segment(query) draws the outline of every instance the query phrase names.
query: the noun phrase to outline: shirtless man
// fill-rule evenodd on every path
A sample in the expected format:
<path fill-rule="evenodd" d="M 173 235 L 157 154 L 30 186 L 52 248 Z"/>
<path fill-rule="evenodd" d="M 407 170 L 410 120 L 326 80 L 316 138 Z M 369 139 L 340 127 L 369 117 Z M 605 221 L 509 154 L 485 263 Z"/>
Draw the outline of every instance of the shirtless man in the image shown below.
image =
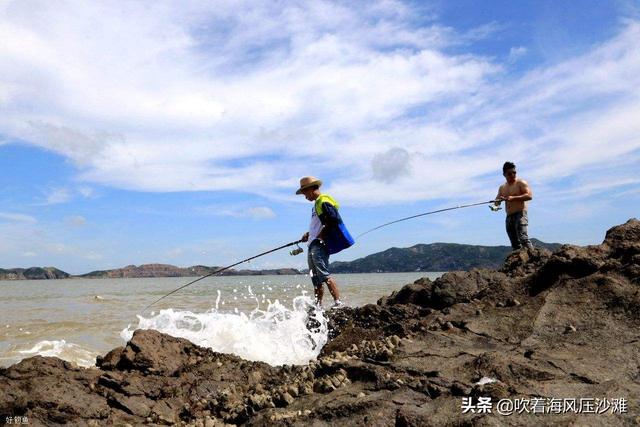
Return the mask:
<path fill-rule="evenodd" d="M 503 175 L 506 179 L 506 183 L 502 184 L 499 189 L 495 205 L 499 206 L 502 200 L 506 202 L 506 230 L 514 251 L 524 247 L 529 248 L 534 248 L 529 239 L 527 231 L 528 221 L 526 202 L 532 200 L 532 192 L 527 182 L 522 179 L 516 177 L 516 167 L 514 163 L 510 162 L 505 162 L 503 166 Z"/>

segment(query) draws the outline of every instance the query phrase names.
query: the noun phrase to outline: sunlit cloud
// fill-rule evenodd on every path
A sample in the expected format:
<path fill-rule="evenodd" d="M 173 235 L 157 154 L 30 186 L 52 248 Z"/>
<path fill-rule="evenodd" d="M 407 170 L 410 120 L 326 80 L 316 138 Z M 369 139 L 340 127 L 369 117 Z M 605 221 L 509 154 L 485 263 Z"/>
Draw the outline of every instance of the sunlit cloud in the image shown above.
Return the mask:
<path fill-rule="evenodd" d="M 251 207 L 220 205 L 211 205 L 198 208 L 196 211 L 202 214 L 216 216 L 225 216 L 239 218 L 249 218 L 257 220 L 272 219 L 276 217 L 275 213 L 271 208 L 264 206 L 255 206 Z"/>
<path fill-rule="evenodd" d="M 46 195 L 45 200 L 42 204 L 47 205 L 52 205 L 66 203 L 72 200 L 72 195 L 69 189 L 63 188 L 56 188 L 51 190 L 50 190 L 48 194 Z"/>
<path fill-rule="evenodd" d="M 0 221 L 11 222 L 34 223 L 38 220 L 34 217 L 29 215 L 17 213 L 4 212 L 0 212 Z"/>
<path fill-rule="evenodd" d="M 43 201 L 36 204 L 39 205 L 54 205 L 67 203 L 79 197 L 84 198 L 89 198 L 94 196 L 93 190 L 89 187 L 84 186 L 79 188 L 75 188 L 61 187 L 48 189 Z"/>
<path fill-rule="evenodd" d="M 583 54 L 552 65 L 539 66 L 516 78 L 506 73 L 510 63 L 527 54 L 526 46 L 513 46 L 504 62 L 475 53 L 460 53 L 470 42 L 493 37 L 502 29 L 495 21 L 463 32 L 442 25 L 428 10 L 420 9 L 421 21 L 415 7 L 399 1 L 367 2 L 357 7 L 335 2 L 216 2 L 215 6 L 188 1 L 182 5 L 96 2 L 41 3 L 10 1 L 0 6 L 0 51 L 0 134 L 64 155 L 77 169 L 77 179 L 85 185 L 79 190 L 57 188 L 47 195 L 44 205 L 66 203 L 78 195 L 92 197 L 91 184 L 143 191 L 234 191 L 259 193 L 263 197 L 295 200 L 292 192 L 300 175 L 319 175 L 342 202 L 359 205 L 427 200 L 492 196 L 506 157 L 523 165 L 538 189 L 551 185 L 558 176 L 578 176 L 587 181 L 586 171 L 605 161 L 609 165 L 639 154 L 640 119 L 640 23 L 633 21 L 622 22 L 616 36 Z M 241 212 L 223 208 L 224 215 L 266 219 L 276 215 L 269 208 L 257 207 Z M 628 180 L 631 171 L 622 169 L 616 176 Z"/>

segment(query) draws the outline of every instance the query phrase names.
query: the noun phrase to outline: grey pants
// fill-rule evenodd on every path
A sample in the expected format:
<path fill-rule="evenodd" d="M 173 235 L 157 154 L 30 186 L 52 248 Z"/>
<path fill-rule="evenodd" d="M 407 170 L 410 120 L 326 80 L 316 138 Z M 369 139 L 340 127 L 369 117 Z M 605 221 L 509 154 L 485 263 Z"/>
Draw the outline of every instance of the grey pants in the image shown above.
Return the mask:
<path fill-rule="evenodd" d="M 528 222 L 527 210 L 511 214 L 506 216 L 506 230 L 511 243 L 511 245 L 514 250 L 521 249 L 522 247 L 533 248 L 533 246 L 529 239 L 527 230 Z"/>

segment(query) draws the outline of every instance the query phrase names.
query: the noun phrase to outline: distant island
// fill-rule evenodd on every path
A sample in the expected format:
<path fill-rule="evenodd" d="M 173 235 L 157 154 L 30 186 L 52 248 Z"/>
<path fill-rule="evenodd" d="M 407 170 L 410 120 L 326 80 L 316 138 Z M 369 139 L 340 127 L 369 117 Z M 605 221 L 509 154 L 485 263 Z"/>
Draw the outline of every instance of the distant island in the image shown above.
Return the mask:
<path fill-rule="evenodd" d="M 392 248 L 348 262 L 334 262 L 330 264 L 330 271 L 334 273 L 358 273 L 419 271 L 428 272 L 440 272 L 458 270 L 466 271 L 475 268 L 483 268 L 496 269 L 502 266 L 505 259 L 512 251 L 511 246 L 486 246 L 446 243 L 434 243 L 430 244 L 418 244 L 408 248 Z M 533 246 L 540 247 L 554 251 L 560 248 L 563 244 L 557 243 L 546 243 L 536 239 L 532 239 Z"/>
<path fill-rule="evenodd" d="M 387 272 L 468 270 L 475 268 L 498 268 L 511 251 L 509 246 L 483 246 L 448 243 L 434 243 L 430 244 L 418 244 L 408 248 L 392 248 L 349 262 L 331 262 L 331 271 L 335 273 L 364 273 Z M 0 280 L 19 280 L 85 278 L 141 278 L 164 277 L 197 277 L 212 273 L 221 267 L 199 265 L 188 267 L 181 267 L 165 264 L 145 264 L 140 266 L 130 265 L 122 268 L 106 270 L 99 270 L 80 275 L 71 275 L 54 267 L 40 267 L 5 269 L 0 269 Z M 279 269 L 251 270 L 228 270 L 219 274 L 224 276 L 277 275 L 289 275 L 304 274 L 305 272 L 292 268 L 283 268 Z M 546 243 L 532 238 L 533 245 L 555 251 L 562 245 L 558 243 Z"/>
<path fill-rule="evenodd" d="M 31 280 L 54 279 L 63 279 L 71 277 L 71 275 L 54 267 L 32 267 L 26 269 L 22 268 L 4 269 L 0 269 L 0 280 Z"/>
<path fill-rule="evenodd" d="M 122 268 L 107 270 L 99 270 L 80 275 L 72 275 L 53 267 L 33 267 L 26 269 L 21 268 L 7 269 L 0 269 L 0 280 L 32 280 L 78 278 L 92 279 L 111 278 L 142 278 L 165 277 L 195 277 L 207 275 L 222 267 L 211 266 L 211 267 L 199 265 L 184 268 L 166 264 L 145 264 L 140 266 L 130 265 Z M 274 275 L 287 275 L 302 274 L 299 270 L 291 268 L 284 268 L 280 269 L 250 270 L 238 270 L 230 269 L 219 274 L 227 276 Z"/>

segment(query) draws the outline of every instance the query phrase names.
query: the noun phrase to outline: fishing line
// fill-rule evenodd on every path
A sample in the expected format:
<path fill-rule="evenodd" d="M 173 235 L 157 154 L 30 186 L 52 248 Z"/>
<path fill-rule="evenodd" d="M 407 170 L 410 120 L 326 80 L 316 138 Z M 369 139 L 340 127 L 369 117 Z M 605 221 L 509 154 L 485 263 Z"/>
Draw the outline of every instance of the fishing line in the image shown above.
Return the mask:
<path fill-rule="evenodd" d="M 303 241 L 301 239 L 258 254 L 212 272 L 196 279 L 164 295 L 144 308 L 143 311 L 145 311 L 149 308 L 165 298 L 199 281 L 229 269 L 238 265 L 268 254 L 290 246 L 297 245 Z M 437 213 L 476 206 L 498 202 L 495 200 L 488 201 L 456 206 L 432 211 L 414 215 L 398 219 L 375 227 L 360 234 L 356 238 L 356 240 L 369 233 L 382 228 L 393 224 L 420 217 Z M 302 252 L 302 248 L 298 248 L 290 252 L 291 255 L 296 255 Z M 501 209 L 490 206 L 494 211 Z"/>
<path fill-rule="evenodd" d="M 356 241 L 361 237 L 371 232 L 390 225 L 400 222 L 415 218 L 433 214 L 448 211 L 464 208 L 482 205 L 493 203 L 497 202 L 497 199 L 488 201 L 456 206 L 437 210 L 432 211 L 411 216 L 392 221 L 378 226 L 364 232 L 355 237 Z M 501 208 L 495 208 L 494 211 Z"/>
<path fill-rule="evenodd" d="M 302 242 L 302 240 L 298 240 L 261 253 L 230 265 L 219 269 L 212 272 L 196 279 L 174 290 L 158 299 L 147 306 L 143 310 L 143 312 L 158 302 L 171 295 L 188 286 L 201 280 L 229 269 L 240 264 L 247 262 L 254 259 L 268 254 L 290 246 L 296 245 Z M 299 248 L 293 251 L 297 252 Z"/>

